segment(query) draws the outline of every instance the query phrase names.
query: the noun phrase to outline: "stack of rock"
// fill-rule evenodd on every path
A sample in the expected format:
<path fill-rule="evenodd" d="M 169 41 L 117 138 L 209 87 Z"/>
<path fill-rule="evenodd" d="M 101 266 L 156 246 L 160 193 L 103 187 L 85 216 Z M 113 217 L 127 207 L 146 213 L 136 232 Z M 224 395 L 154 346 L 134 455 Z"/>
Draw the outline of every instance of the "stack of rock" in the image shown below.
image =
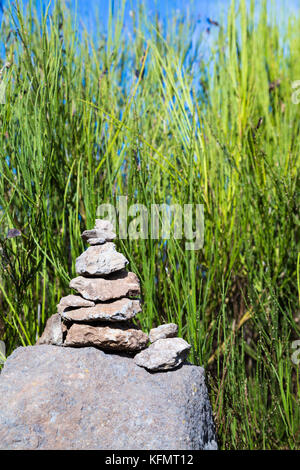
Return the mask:
<path fill-rule="evenodd" d="M 80 347 L 93 346 L 108 351 L 120 351 L 130 353 L 136 353 L 134 360 L 137 365 L 153 371 L 171 369 L 176 367 L 184 361 L 190 349 L 190 345 L 180 338 L 176 338 L 178 327 L 174 324 L 163 325 L 150 331 L 149 336 L 139 329 L 133 322 L 133 318 L 141 311 L 140 294 L 140 284 L 136 275 L 126 270 L 129 261 L 122 254 L 117 252 L 115 245 L 112 241 L 117 236 L 113 232 L 112 224 L 108 221 L 97 219 L 94 229 L 84 231 L 80 236 L 91 246 L 76 259 L 76 272 L 80 275 L 70 281 L 70 287 L 77 291 L 77 295 L 69 295 L 61 299 L 58 305 L 58 313 L 49 318 L 45 330 L 37 344 L 51 344 L 68 347 Z M 149 341 L 151 345 L 147 348 Z"/>

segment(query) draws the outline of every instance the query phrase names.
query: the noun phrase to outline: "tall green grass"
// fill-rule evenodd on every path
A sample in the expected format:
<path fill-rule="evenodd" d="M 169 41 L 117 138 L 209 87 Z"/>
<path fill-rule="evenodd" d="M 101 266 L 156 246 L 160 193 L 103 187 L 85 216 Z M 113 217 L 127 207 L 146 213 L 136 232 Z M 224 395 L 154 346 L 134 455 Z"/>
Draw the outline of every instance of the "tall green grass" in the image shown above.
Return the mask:
<path fill-rule="evenodd" d="M 151 203 L 205 204 L 205 237 L 203 250 L 186 251 L 183 240 L 119 240 L 118 245 L 131 262 L 131 267 L 141 279 L 144 305 L 138 321 L 144 330 L 169 320 L 178 323 L 181 335 L 192 344 L 191 362 L 205 366 L 220 448 L 241 449 L 300 448 L 299 366 L 291 361 L 291 342 L 299 337 L 299 263 L 297 273 L 297 255 L 299 249 L 299 193 L 300 107 L 292 103 L 292 82 L 300 78 L 300 19 L 291 18 L 286 27 L 280 27 L 268 12 L 264 1 L 255 21 L 254 1 L 247 12 L 244 0 L 231 6 L 226 21 L 216 31 L 211 53 L 207 52 L 207 37 L 197 33 L 195 20 L 189 16 L 183 21 L 174 14 L 163 29 L 157 18 L 152 24 L 141 6 L 132 16 L 133 31 L 129 39 L 123 27 L 123 6 L 109 17 L 107 32 L 99 24 L 95 41 L 85 29 L 79 37 L 72 15 L 59 1 L 41 20 L 31 7 L 24 15 L 19 7 L 5 15 L 0 34 L 8 64 L 1 75 L 6 84 L 6 104 L 0 105 L 0 211 L 1 229 L 0 338 L 6 342 L 8 355 L 19 345 L 34 344 L 62 296 L 70 292 L 68 282 L 75 274 L 75 259 L 85 249 L 79 233 L 93 226 L 98 204 L 108 202 L 116 204 L 120 195 L 127 196 L 128 204 L 141 203 L 150 209 Z M 5 238 L 9 228 L 21 230 L 21 236 Z"/>

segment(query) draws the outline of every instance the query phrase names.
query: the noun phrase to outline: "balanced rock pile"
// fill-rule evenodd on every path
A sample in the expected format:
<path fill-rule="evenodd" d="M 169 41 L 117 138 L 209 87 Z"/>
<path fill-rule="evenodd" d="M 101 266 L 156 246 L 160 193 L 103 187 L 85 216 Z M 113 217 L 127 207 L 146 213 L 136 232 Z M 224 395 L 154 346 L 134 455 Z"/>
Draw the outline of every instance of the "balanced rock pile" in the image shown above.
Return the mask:
<path fill-rule="evenodd" d="M 70 285 L 77 293 L 62 298 L 58 305 L 58 313 L 49 318 L 45 329 L 37 344 L 50 344 L 67 347 L 82 347 L 93 346 L 108 351 L 116 351 L 136 354 L 133 361 L 138 365 L 152 371 L 166 370 L 174 368 L 181 364 L 186 358 L 190 348 L 189 344 L 181 338 L 177 338 L 178 327 L 174 324 L 163 325 L 150 331 L 149 336 L 136 326 L 133 322 L 133 318 L 141 311 L 140 293 L 140 284 L 136 275 L 126 269 L 128 262 L 124 255 L 116 251 L 116 247 L 112 240 L 116 238 L 112 224 L 108 221 L 97 219 L 94 229 L 84 231 L 80 236 L 91 246 L 76 259 L 76 271 L 79 276 L 71 280 Z M 150 341 L 151 345 L 147 347 Z"/>
<path fill-rule="evenodd" d="M 126 270 L 128 262 L 124 256 L 117 252 L 112 241 L 115 237 L 110 223 L 97 219 L 95 229 L 83 232 L 82 237 L 91 245 L 76 261 L 77 277 L 71 281 L 69 286 L 78 292 L 60 299 L 57 313 L 50 317 L 37 346 L 19 347 L 8 358 L 0 375 L 0 396 L 6 398 L 0 401 L 0 449 L 19 450 L 184 450 L 217 449 L 215 428 L 203 368 L 186 363 L 178 367 L 185 359 L 190 347 L 183 339 L 176 337 L 178 328 L 175 324 L 162 325 L 151 330 L 148 336 L 133 323 L 134 317 L 141 311 L 139 282 L 136 275 Z M 161 370 L 165 373 L 148 373 Z"/>

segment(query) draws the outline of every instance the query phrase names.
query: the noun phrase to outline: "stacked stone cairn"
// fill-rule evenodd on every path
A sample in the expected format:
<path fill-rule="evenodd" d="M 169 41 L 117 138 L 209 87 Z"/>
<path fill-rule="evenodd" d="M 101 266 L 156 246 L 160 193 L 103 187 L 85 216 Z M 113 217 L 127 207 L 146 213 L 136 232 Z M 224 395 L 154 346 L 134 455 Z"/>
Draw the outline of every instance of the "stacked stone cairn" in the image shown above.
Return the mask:
<path fill-rule="evenodd" d="M 133 322 L 133 318 L 141 312 L 140 289 L 140 284 L 136 275 L 126 269 L 128 262 L 124 255 L 116 251 L 116 246 L 112 241 L 116 237 L 112 224 L 108 221 L 97 218 L 94 229 L 84 231 L 80 237 L 91 246 L 76 259 L 76 271 L 79 276 L 71 280 L 70 287 L 76 291 L 76 295 L 72 294 L 62 298 L 57 307 L 57 312 L 48 319 L 45 330 L 36 344 L 50 344 L 67 347 L 84 347 L 91 346 L 99 348 L 107 352 L 123 352 L 134 356 L 134 363 L 150 371 L 168 370 L 178 367 L 186 358 L 191 346 L 181 338 L 177 337 L 178 327 L 173 323 L 162 325 L 150 331 L 149 336 L 136 326 Z"/>

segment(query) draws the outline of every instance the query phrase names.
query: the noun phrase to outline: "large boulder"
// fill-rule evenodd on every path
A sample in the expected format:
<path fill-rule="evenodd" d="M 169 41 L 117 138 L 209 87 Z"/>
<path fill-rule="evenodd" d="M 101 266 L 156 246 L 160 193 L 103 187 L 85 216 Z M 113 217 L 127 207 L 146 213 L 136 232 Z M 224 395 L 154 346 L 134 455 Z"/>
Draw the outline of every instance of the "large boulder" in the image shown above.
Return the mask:
<path fill-rule="evenodd" d="M 7 360 L 0 376 L 0 396 L 6 398 L 0 400 L 0 449 L 83 449 L 128 450 L 148 449 L 155 450 L 178 450 L 217 449 L 212 413 L 206 388 L 203 368 L 186 364 L 175 370 L 166 372 L 150 373 L 134 364 L 133 358 L 115 354 L 108 354 L 95 348 L 89 347 L 79 349 L 47 345 L 17 348 Z"/>

